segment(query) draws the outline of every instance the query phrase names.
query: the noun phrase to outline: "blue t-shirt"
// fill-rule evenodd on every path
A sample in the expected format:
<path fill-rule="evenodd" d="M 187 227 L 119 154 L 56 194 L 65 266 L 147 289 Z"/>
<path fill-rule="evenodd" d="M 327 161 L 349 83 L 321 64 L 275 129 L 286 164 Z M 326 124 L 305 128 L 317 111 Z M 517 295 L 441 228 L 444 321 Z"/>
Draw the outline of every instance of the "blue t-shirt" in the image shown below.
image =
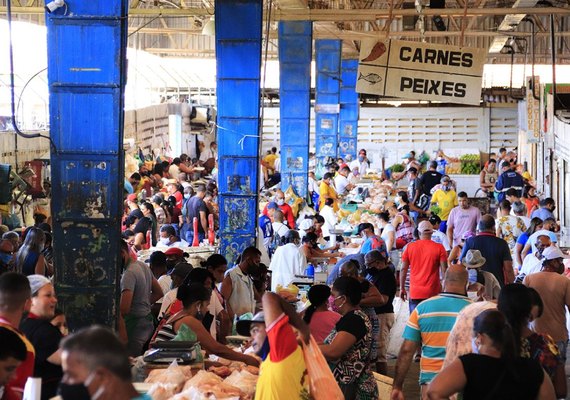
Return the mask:
<path fill-rule="evenodd" d="M 259 226 L 263 233 L 263 238 L 269 238 L 273 236 L 273 229 L 272 224 L 270 218 L 265 215 L 261 215 L 259 219 Z"/>
<path fill-rule="evenodd" d="M 389 258 L 388 257 L 386 246 L 383 240 L 379 237 L 374 235 L 366 239 L 363 243 L 361 247 L 360 253 L 364 255 L 373 250 L 377 250 L 381 252 L 385 258 Z"/>
<path fill-rule="evenodd" d="M 551 211 L 545 208 L 540 208 L 536 210 L 531 214 L 531 219 L 537 217 L 544 221 L 545 219 L 552 218 L 554 219 L 554 217 Z"/>
<path fill-rule="evenodd" d="M 436 171 L 443 175 L 445 174 L 446 165 L 449 163 L 443 158 L 436 160 L 437 164 L 437 166 Z"/>

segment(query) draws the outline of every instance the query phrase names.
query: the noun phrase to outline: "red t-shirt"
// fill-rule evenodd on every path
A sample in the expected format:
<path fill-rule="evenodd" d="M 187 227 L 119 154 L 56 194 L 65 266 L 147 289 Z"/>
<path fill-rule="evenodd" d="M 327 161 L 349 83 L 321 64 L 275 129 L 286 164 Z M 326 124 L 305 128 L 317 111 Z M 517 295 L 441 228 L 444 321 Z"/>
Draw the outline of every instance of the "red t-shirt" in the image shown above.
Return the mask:
<path fill-rule="evenodd" d="M 447 261 L 447 255 L 443 246 L 430 240 L 418 240 L 410 243 L 406 246 L 402 255 L 402 261 L 409 262 L 410 274 L 410 288 L 409 299 L 426 299 L 441 293 L 440 270 L 440 263 Z"/>
<path fill-rule="evenodd" d="M 11 381 L 5 386 L 5 393 L 2 399 L 11 399 L 12 392 L 23 394 L 25 384 L 28 378 L 33 376 L 35 359 L 35 350 L 33 346 L 25 336 L 17 329 L 12 326 L 10 322 L 0 317 L 0 326 L 10 330 L 17 334 L 25 344 L 27 351 L 27 355 L 25 361 L 21 363 L 17 369 L 15 374 Z"/>
<path fill-rule="evenodd" d="M 176 191 L 173 195 L 176 199 L 176 203 L 175 206 L 180 210 L 182 209 L 183 203 L 183 199 L 184 199 L 183 195 L 180 191 Z"/>
<path fill-rule="evenodd" d="M 283 212 L 284 220 L 284 221 L 290 229 L 294 229 L 295 227 L 295 219 L 293 214 L 292 209 L 287 203 L 282 204 L 284 205 L 279 206 L 279 209 Z M 263 210 L 262 214 L 268 216 L 267 208 L 267 204 Z"/>

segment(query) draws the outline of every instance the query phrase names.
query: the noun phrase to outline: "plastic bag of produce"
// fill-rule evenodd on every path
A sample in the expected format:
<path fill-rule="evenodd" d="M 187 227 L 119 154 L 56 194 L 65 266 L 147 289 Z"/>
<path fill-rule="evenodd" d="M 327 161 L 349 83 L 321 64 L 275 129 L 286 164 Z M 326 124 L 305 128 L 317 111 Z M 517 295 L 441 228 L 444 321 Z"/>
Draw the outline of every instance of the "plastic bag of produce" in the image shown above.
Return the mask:
<path fill-rule="evenodd" d="M 308 346 L 303 341 L 303 352 L 309 378 L 310 378 L 310 389 L 311 395 L 314 400 L 343 400 L 344 397 L 330 369 L 328 364 L 318 346 L 314 338 L 311 336 Z"/>

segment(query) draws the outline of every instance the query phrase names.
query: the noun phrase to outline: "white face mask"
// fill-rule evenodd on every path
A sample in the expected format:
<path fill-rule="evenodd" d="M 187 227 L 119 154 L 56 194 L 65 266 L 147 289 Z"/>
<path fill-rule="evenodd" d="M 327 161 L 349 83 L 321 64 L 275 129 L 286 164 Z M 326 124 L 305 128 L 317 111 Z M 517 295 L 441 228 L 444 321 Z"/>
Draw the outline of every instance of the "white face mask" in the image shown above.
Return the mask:
<path fill-rule="evenodd" d="M 166 246 L 170 243 L 170 239 L 168 238 L 163 238 L 161 237 L 159 241 L 159 243 Z"/>
<path fill-rule="evenodd" d="M 280 206 L 284 204 L 285 202 L 285 200 L 283 199 L 277 199 L 276 203 Z"/>

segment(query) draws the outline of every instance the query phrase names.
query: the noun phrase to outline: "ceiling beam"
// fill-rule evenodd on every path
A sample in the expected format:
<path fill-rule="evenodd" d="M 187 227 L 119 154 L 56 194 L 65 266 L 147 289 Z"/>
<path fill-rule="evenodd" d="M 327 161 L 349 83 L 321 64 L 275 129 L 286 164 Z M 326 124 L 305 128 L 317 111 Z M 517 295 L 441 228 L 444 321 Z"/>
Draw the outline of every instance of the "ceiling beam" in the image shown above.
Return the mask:
<path fill-rule="evenodd" d="M 298 20 L 325 21 L 368 21 L 380 19 L 389 19 L 390 15 L 394 17 L 413 16 L 421 15 L 414 9 L 394 9 L 391 14 L 389 9 L 314 9 L 310 10 L 304 9 L 289 9 L 285 10 L 274 10 L 271 17 L 275 20 Z M 210 8 L 189 8 L 185 9 L 163 8 L 138 8 L 129 10 L 129 16 L 155 16 L 159 14 L 163 16 L 175 16 L 179 17 L 190 16 L 211 16 L 214 10 Z M 533 15 L 547 15 L 554 14 L 560 16 L 570 16 L 570 8 L 552 7 L 539 7 L 537 8 L 516 8 L 517 13 Z M 513 8 L 468 8 L 466 15 L 470 17 L 479 16 L 503 16 L 513 13 Z M 433 9 L 425 8 L 421 14 L 425 16 L 463 16 L 465 9 L 457 8 Z M 12 7 L 12 14 L 45 14 L 44 7 Z M 6 6 L 1 6 L 0 15 L 6 14 Z"/>

